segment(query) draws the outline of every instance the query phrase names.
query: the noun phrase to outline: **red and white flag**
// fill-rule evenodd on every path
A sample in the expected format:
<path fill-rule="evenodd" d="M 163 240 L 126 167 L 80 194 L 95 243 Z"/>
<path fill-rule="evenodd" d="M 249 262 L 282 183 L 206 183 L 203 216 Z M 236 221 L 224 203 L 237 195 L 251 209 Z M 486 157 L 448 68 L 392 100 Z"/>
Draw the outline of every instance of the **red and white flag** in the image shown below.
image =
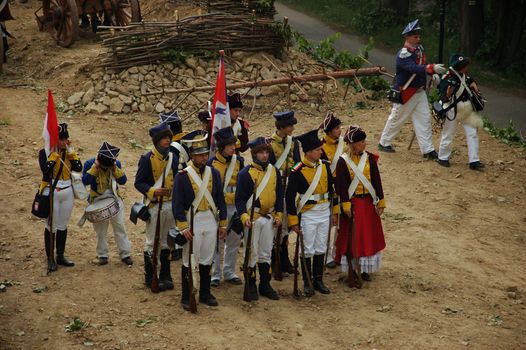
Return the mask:
<path fill-rule="evenodd" d="M 56 149 L 59 139 L 58 122 L 55 107 L 51 90 L 48 90 L 48 102 L 46 115 L 44 123 L 42 136 L 44 140 L 44 145 L 45 151 L 47 156 Z"/>
<path fill-rule="evenodd" d="M 224 50 L 220 50 L 219 67 L 219 72 L 217 77 L 214 98 L 211 112 L 212 114 L 210 142 L 211 142 L 210 153 L 213 154 L 215 148 L 215 144 L 213 134 L 218 130 L 232 125 L 229 110 L 229 106 L 227 98 L 226 80 L 226 76 L 223 57 L 224 55 Z"/>

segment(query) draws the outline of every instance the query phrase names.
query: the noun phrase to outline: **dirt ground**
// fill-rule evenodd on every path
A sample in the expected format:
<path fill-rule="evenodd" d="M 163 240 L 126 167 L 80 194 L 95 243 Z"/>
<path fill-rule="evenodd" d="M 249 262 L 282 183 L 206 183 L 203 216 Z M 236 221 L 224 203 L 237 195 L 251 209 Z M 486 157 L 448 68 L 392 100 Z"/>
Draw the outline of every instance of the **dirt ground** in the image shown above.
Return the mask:
<path fill-rule="evenodd" d="M 58 48 L 47 34 L 38 32 L 31 13 L 37 8 L 31 1 L 28 5 L 14 4 L 13 13 L 20 21 L 7 23 L 16 38 L 6 75 L 0 76 L 0 221 L 0 280 L 9 282 L 6 292 L 0 294 L 0 349 L 173 349 L 319 348 L 334 349 L 524 349 L 526 345 L 526 312 L 524 302 L 526 290 L 526 213 L 524 206 L 526 183 L 526 152 L 500 143 L 480 130 L 480 154 L 487 167 L 485 173 L 468 170 L 465 140 L 459 127 L 451 168 L 441 168 L 436 163 L 423 160 L 416 144 L 407 151 L 412 129 L 406 126 L 396 141 L 398 153 L 381 155 L 380 164 L 387 204 L 383 220 L 387 244 L 382 268 L 362 290 L 352 290 L 338 282 L 339 272 L 330 269 L 325 279 L 332 292 L 329 296 L 317 294 L 310 299 L 296 300 L 292 297 L 292 276 L 273 284 L 283 297 L 279 301 L 262 300 L 249 304 L 242 301 L 242 287 L 223 284 L 213 291 L 221 305 L 213 309 L 200 305 L 197 316 L 184 312 L 180 306 L 180 263 L 171 263 L 176 290 L 154 295 L 143 286 L 142 256 L 144 225 L 126 222 L 133 248 L 135 264 L 130 269 L 120 262 L 110 232 L 110 264 L 103 266 L 96 265 L 95 234 L 88 222 L 82 229 L 75 225 L 86 204 L 77 200 L 70 223 L 66 254 L 77 263 L 74 268 L 62 268 L 46 276 L 43 242 L 43 221 L 31 216 L 30 206 L 41 176 L 36 156 L 42 145 L 41 133 L 46 105 L 46 89 L 51 87 L 58 102 L 67 98 L 91 68 L 90 61 L 101 51 L 94 37 L 86 35 L 70 49 Z M 143 150 L 132 145 L 149 145 L 147 130 L 156 120 L 156 116 L 147 114 L 95 116 L 78 113 L 67 115 L 58 111 L 59 120 L 70 123 L 71 140 L 83 161 L 94 156 L 101 142 L 106 140 L 122 149 L 120 158 L 130 181 L 124 188 L 126 209 L 141 195 L 132 187 L 138 159 Z M 352 108 L 357 95 L 331 106 L 346 124 L 358 123 L 368 132 L 369 150 L 374 150 L 389 110 L 388 102 L 372 103 L 366 110 Z M 257 107 L 251 118 L 251 136 L 268 135 L 273 127 L 270 115 Z M 307 103 L 296 103 L 295 108 L 300 116 L 298 133 L 318 126 L 325 106 L 313 117 Z M 78 316 L 88 325 L 80 331 L 68 333 L 64 327 Z M 257 99 L 258 107 L 271 101 Z"/>

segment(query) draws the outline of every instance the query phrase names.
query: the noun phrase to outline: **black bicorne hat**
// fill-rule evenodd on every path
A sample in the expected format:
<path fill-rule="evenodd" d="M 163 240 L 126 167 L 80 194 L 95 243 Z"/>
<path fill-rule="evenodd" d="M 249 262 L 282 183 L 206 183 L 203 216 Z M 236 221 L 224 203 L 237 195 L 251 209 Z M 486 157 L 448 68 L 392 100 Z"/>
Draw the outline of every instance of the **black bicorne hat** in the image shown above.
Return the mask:
<path fill-rule="evenodd" d="M 322 146 L 323 142 L 319 139 L 318 134 L 318 129 L 315 129 L 301 135 L 297 137 L 297 140 L 301 143 L 303 151 L 303 152 L 307 152 L 315 149 L 321 146 Z"/>

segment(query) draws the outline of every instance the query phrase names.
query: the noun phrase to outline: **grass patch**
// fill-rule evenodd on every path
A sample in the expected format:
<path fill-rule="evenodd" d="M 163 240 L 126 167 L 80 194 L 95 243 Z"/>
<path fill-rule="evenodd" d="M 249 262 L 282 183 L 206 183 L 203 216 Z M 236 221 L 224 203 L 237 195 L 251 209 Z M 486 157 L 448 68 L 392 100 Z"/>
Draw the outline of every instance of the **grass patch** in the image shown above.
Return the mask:
<path fill-rule="evenodd" d="M 88 324 L 80 319 L 80 317 L 76 316 L 75 316 L 73 320 L 67 325 L 65 327 L 65 331 L 68 332 L 74 332 L 79 331 L 86 327 L 87 327 Z"/>
<path fill-rule="evenodd" d="M 526 148 L 526 142 L 521 134 L 517 130 L 514 125 L 511 119 L 507 127 L 501 128 L 495 127 L 493 123 L 486 117 L 483 117 L 484 129 L 492 136 L 503 143 L 517 147 Z"/>

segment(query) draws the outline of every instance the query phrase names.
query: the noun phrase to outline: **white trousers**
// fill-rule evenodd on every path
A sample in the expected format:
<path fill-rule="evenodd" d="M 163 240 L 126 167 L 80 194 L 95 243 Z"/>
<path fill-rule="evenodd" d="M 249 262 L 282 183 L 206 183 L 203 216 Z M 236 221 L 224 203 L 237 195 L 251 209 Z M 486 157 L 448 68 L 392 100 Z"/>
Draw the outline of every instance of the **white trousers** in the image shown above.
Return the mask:
<path fill-rule="evenodd" d="M 58 230 L 62 231 L 67 229 L 67 225 L 71 216 L 73 208 L 74 202 L 74 196 L 73 191 L 71 186 L 64 189 L 60 189 L 56 188 L 54 192 L 53 199 L 53 217 L 52 223 L 53 227 L 52 232 L 56 232 Z M 47 223 L 46 227 L 49 231 L 49 223 Z"/>
<path fill-rule="evenodd" d="M 426 94 L 423 90 L 414 95 L 404 104 L 400 104 L 394 103 L 390 114 L 386 123 L 379 143 L 384 146 L 390 146 L 393 140 L 397 135 L 403 125 L 409 117 L 411 117 L 416 135 L 422 155 L 428 153 L 434 150 L 432 142 L 432 130 L 431 115 Z"/>
<path fill-rule="evenodd" d="M 219 242 L 220 246 L 215 251 L 213 263 L 212 276 L 212 280 L 220 280 L 221 276 L 221 256 L 220 252 L 223 251 L 224 260 L 223 263 L 223 275 L 226 280 L 229 280 L 238 276 L 235 272 L 238 251 L 241 241 L 241 235 L 231 231 L 229 231 L 224 241 Z M 227 220 L 230 221 L 236 209 L 234 205 L 227 205 Z"/>
<path fill-rule="evenodd" d="M 306 258 L 310 258 L 314 255 L 320 255 L 326 253 L 329 224 L 329 220 L 331 219 L 330 202 L 325 202 L 314 206 L 313 208 L 301 214 L 301 229 L 303 234 L 303 238 L 305 251 L 304 253 Z"/>
<path fill-rule="evenodd" d="M 193 233 L 193 253 L 196 264 L 205 265 L 210 265 L 212 264 L 216 246 L 218 224 L 214 216 L 210 210 L 204 211 L 195 213 Z M 184 266 L 188 267 L 189 241 L 183 247 L 183 262 Z M 190 218 L 188 218 L 188 222 L 190 222 Z"/>
<path fill-rule="evenodd" d="M 172 204 L 169 200 L 165 202 L 163 202 L 160 221 L 160 236 L 159 245 L 160 249 L 169 249 L 167 242 L 167 236 L 168 232 L 171 228 L 175 227 L 175 220 L 172 211 Z M 146 224 L 145 250 L 152 256 L 154 243 L 157 219 L 158 213 L 159 203 L 156 203 L 153 207 L 148 210 L 151 216 L 149 220 Z"/>
<path fill-rule="evenodd" d="M 113 229 L 114 237 L 119 253 L 120 258 L 122 259 L 131 255 L 131 243 L 128 238 L 125 225 L 124 208 L 124 204 L 121 198 L 117 197 L 119 208 L 118 214 L 107 220 L 92 224 L 97 235 L 97 245 L 96 249 L 98 257 L 109 257 L 107 234 L 110 222 Z"/>
<path fill-rule="evenodd" d="M 458 122 L 458 117 L 453 120 L 448 120 L 455 117 L 455 112 L 453 108 L 447 112 L 448 119 L 445 120 L 442 131 L 438 157 L 442 160 L 448 160 L 452 152 L 452 146 Z M 473 162 L 479 161 L 479 145 L 477 129 L 471 125 L 464 123 L 463 125 L 465 132 L 468 151 L 468 158 L 470 163 Z"/>
<path fill-rule="evenodd" d="M 255 267 L 256 263 L 266 263 L 270 264 L 274 238 L 276 232 L 273 226 L 274 218 L 270 214 L 268 218 L 264 216 L 260 217 L 253 223 L 251 249 L 249 260 L 249 267 Z M 247 247 L 248 229 L 245 229 L 245 247 Z M 243 254 L 245 257 L 246 249 Z"/>

